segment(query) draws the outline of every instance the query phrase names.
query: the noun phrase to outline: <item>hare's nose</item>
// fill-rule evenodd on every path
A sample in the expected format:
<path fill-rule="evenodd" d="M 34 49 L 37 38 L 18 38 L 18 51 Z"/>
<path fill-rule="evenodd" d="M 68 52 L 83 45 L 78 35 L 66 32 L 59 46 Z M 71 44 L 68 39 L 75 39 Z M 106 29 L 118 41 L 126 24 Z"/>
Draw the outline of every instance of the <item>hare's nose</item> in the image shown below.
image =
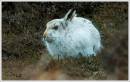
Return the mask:
<path fill-rule="evenodd" d="M 43 38 L 46 38 L 48 33 L 47 32 L 46 30 L 43 35 Z"/>

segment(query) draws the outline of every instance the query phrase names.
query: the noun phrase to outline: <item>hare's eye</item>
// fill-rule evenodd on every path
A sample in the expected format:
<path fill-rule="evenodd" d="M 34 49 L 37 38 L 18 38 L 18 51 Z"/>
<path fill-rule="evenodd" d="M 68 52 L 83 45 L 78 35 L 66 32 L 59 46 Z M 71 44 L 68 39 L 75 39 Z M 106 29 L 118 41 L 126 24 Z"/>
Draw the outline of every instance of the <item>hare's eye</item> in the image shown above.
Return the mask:
<path fill-rule="evenodd" d="M 57 30 L 58 28 L 58 26 L 53 27 L 54 30 Z"/>

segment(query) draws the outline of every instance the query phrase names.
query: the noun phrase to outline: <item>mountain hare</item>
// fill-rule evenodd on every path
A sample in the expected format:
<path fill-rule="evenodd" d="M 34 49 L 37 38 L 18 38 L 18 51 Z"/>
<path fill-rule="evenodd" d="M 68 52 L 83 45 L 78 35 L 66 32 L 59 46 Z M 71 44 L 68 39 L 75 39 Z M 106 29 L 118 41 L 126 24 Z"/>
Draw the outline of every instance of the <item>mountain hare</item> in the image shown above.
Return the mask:
<path fill-rule="evenodd" d="M 100 52 L 101 46 L 102 48 L 101 41 L 101 40 L 99 32 L 92 23 L 92 22 L 87 19 L 81 17 L 77 17 L 76 15 L 76 11 L 71 9 L 70 9 L 67 14 L 63 18 L 59 19 L 55 19 L 48 22 L 46 26 L 48 26 L 47 27 L 43 35 L 43 41 L 47 47 L 47 48 L 49 52 L 52 56 L 57 58 L 59 57 L 70 56 L 77 57 L 79 55 L 85 56 L 89 56 L 94 55 L 94 57 L 99 50 Z"/>

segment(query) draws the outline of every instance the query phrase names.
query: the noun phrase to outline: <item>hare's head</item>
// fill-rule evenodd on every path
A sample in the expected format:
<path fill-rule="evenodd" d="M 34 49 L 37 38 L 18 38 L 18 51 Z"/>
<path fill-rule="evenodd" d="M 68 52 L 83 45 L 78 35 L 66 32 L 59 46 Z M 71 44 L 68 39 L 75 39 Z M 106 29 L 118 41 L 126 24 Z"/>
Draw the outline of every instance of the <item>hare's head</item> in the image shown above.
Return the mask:
<path fill-rule="evenodd" d="M 76 11 L 75 10 L 71 10 L 71 8 L 66 15 L 64 15 L 66 16 L 60 19 L 54 19 L 48 22 L 46 26 L 46 29 L 43 35 L 45 41 L 50 42 L 56 41 L 54 40 L 57 39 L 61 37 L 63 37 L 63 36 L 65 33 L 67 29 L 68 25 L 73 19 L 76 15 Z"/>

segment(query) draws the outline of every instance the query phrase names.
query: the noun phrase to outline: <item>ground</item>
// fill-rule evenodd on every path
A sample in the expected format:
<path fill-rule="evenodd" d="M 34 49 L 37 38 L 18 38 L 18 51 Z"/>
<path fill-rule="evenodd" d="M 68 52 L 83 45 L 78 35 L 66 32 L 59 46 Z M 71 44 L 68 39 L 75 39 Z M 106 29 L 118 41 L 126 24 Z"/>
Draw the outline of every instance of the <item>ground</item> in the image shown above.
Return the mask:
<path fill-rule="evenodd" d="M 33 60 L 35 59 L 29 58 L 31 59 L 10 59 L 3 61 L 2 66 L 5 69 L 2 69 L 2 78 L 6 80 L 10 79 L 11 80 L 30 80 L 48 80 L 46 79 L 54 80 L 58 80 L 56 79 L 63 80 L 71 80 L 75 79 L 80 80 L 97 80 L 112 79 L 116 79 L 116 77 L 114 75 L 114 73 L 112 74 L 108 73 L 107 70 L 104 69 L 100 60 L 101 59 L 100 56 L 87 58 L 82 57 L 78 58 L 68 58 L 63 60 L 59 60 L 45 59 L 47 57 L 43 56 L 45 57 L 38 57 L 40 58 Z M 114 76 L 113 78 L 110 76 Z"/>

